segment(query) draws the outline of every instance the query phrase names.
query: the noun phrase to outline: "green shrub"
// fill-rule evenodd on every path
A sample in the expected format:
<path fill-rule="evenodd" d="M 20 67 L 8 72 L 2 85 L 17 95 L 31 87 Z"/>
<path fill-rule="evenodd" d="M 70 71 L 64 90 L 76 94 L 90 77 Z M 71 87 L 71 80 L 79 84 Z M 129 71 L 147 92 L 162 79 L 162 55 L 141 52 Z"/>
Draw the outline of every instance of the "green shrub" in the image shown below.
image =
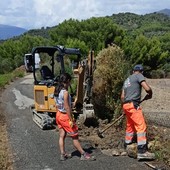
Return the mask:
<path fill-rule="evenodd" d="M 151 78 L 155 78 L 156 79 L 161 78 L 165 78 L 165 71 L 159 69 L 157 70 L 152 70 L 151 73 Z"/>
<path fill-rule="evenodd" d="M 25 75 L 25 71 L 23 70 L 17 70 L 17 69 L 13 71 L 12 76 L 14 78 L 19 77 L 23 77 Z"/>
<path fill-rule="evenodd" d="M 0 77 L 0 87 L 4 87 L 6 84 L 10 84 L 8 83 L 10 82 L 12 77 L 10 73 L 6 74 L 1 74 Z"/>
<path fill-rule="evenodd" d="M 19 77 L 23 77 L 25 73 L 25 69 L 21 67 L 19 68 L 14 70 L 13 72 L 5 74 L 0 74 L 0 88 L 6 87 L 4 86 L 7 84 L 8 84 L 16 78 Z"/>
<path fill-rule="evenodd" d="M 170 72 L 167 72 L 166 74 L 166 78 L 170 78 Z"/>
<path fill-rule="evenodd" d="M 97 67 L 94 73 L 93 101 L 96 115 L 100 118 L 103 119 L 111 119 L 118 114 L 120 114 L 121 107 L 120 100 L 121 89 L 123 84 L 123 82 L 127 74 L 128 66 L 128 65 L 127 61 L 125 61 L 123 52 L 118 46 L 114 45 L 112 46 L 107 47 L 109 48 L 104 49 L 97 55 L 96 60 L 96 65 Z"/>

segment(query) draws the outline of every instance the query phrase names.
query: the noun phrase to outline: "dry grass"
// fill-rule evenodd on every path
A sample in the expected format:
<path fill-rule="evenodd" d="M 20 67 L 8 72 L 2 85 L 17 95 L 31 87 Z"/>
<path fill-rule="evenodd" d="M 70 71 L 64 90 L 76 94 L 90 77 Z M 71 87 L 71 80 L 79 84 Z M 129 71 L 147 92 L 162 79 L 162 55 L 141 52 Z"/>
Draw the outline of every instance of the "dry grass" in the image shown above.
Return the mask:
<path fill-rule="evenodd" d="M 6 124 L 4 115 L 1 112 L 0 114 L 0 169 L 3 170 L 10 170 L 14 169 L 12 167 L 12 162 L 10 150 L 9 147 L 10 149 L 8 142 L 7 132 L 6 128 Z"/>
<path fill-rule="evenodd" d="M 3 111 L 0 107 L 0 170 L 12 170 L 12 156 L 9 145 L 7 132 L 6 127 L 6 122 L 5 117 L 3 113 Z M 0 94 L 2 93 L 2 89 L 4 88 L 6 84 L 8 84 L 12 81 L 13 81 L 18 77 L 23 77 L 25 73 L 25 69 L 24 66 L 20 66 L 22 67 L 18 68 L 11 73 L 5 75 L 1 75 L 0 80 Z"/>

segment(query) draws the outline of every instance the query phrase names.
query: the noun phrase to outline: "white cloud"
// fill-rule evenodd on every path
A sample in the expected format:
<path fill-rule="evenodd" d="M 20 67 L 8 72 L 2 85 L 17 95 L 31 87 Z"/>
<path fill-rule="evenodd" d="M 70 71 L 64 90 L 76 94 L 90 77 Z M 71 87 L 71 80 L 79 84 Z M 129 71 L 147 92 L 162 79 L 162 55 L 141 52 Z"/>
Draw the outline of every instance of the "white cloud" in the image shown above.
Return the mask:
<path fill-rule="evenodd" d="M 113 0 L 115 1 L 107 0 L 80 0 L 82 1 L 74 0 L 18 0 L 6 0 L 1 2 L 0 9 L 0 24 L 14 25 L 29 29 L 35 28 L 39 28 L 49 26 L 54 26 L 62 22 L 71 18 L 78 19 L 86 19 L 92 17 L 111 15 L 114 13 L 116 14 L 120 12 L 130 12 L 138 14 L 144 14 L 153 12 L 158 11 L 165 8 L 170 8 L 170 1 L 164 0 L 159 1 L 155 0 Z"/>

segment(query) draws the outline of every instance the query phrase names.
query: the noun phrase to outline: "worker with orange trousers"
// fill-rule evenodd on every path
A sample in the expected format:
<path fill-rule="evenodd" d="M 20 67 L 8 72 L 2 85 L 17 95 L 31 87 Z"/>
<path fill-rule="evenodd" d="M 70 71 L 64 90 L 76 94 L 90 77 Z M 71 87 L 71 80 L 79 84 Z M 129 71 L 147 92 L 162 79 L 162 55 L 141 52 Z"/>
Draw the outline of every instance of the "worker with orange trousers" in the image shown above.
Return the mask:
<path fill-rule="evenodd" d="M 123 85 L 121 96 L 121 98 L 123 110 L 126 116 L 126 129 L 125 142 L 125 146 L 132 144 L 135 135 L 137 135 L 137 147 L 138 151 L 137 156 L 138 159 L 155 159 L 155 154 L 153 153 L 148 152 L 147 144 L 146 129 L 147 129 L 144 117 L 140 106 L 141 98 L 141 93 L 142 87 L 146 92 L 147 93 L 143 100 L 147 100 L 152 98 L 152 90 L 150 86 L 147 83 L 144 76 L 143 75 L 143 67 L 140 63 L 133 68 L 133 74 L 128 77 L 125 81 Z"/>
<path fill-rule="evenodd" d="M 57 109 L 56 118 L 56 122 L 58 126 L 59 130 L 59 143 L 60 153 L 61 151 L 60 159 L 61 161 L 65 161 L 67 159 L 72 157 L 72 155 L 67 153 L 65 150 L 65 141 L 66 135 L 68 135 L 72 138 L 74 147 L 79 151 L 81 155 L 80 160 L 95 160 L 95 157 L 86 152 L 85 152 L 80 143 L 78 137 L 78 127 L 72 115 L 71 110 L 71 96 L 68 91 L 71 81 L 71 75 L 67 73 L 63 73 L 60 77 L 60 80 L 58 85 L 55 91 L 55 97 Z"/>

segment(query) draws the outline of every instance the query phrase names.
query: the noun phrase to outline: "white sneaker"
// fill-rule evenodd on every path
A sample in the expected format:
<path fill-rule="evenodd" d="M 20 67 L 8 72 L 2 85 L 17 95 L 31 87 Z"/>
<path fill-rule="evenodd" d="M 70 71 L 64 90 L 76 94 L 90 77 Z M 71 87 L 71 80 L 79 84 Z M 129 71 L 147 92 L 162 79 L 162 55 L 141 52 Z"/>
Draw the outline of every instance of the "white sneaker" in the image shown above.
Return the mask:
<path fill-rule="evenodd" d="M 146 159 L 147 160 L 154 160 L 155 158 L 155 154 L 153 153 L 151 153 L 147 151 L 144 153 L 139 153 L 137 154 L 137 158 L 138 160 L 142 160 Z"/>

